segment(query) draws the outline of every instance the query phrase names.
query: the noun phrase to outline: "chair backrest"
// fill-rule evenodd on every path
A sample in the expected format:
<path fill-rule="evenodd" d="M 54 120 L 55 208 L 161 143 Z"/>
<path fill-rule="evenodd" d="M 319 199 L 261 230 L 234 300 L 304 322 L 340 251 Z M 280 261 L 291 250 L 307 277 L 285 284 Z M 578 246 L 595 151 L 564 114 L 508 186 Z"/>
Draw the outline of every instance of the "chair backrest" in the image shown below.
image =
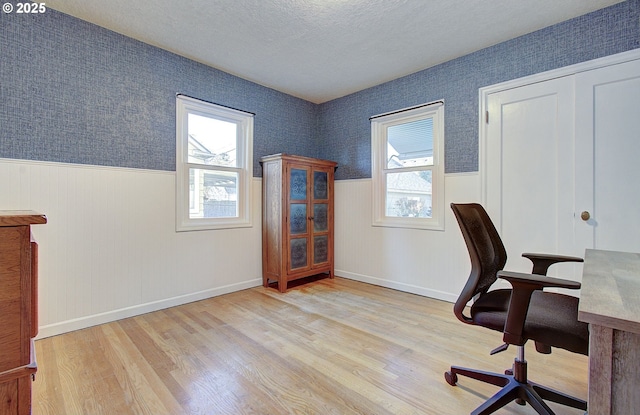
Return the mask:
<path fill-rule="evenodd" d="M 497 273 L 504 268 L 507 258 L 507 254 L 501 239 L 487 212 L 480 204 L 456 204 L 452 203 L 451 207 L 456 217 L 468 249 L 471 261 L 471 271 L 467 282 L 454 306 L 454 313 L 461 321 L 472 324 L 471 318 L 463 314 L 464 309 L 469 301 L 475 296 L 484 294 L 497 279 Z"/>

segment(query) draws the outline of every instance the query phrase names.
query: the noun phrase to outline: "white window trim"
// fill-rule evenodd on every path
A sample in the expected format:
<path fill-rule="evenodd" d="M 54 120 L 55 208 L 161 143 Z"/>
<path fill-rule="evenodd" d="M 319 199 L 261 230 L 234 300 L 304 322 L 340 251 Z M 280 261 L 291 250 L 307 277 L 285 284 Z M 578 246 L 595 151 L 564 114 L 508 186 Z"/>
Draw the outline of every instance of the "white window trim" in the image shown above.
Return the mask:
<path fill-rule="evenodd" d="M 435 230 L 444 230 L 444 104 L 441 100 L 434 103 L 427 104 L 417 107 L 371 117 L 372 147 L 373 217 L 372 226 Z M 432 218 L 416 218 L 392 217 L 386 216 L 386 173 L 393 170 L 386 168 L 386 161 L 387 145 L 386 130 L 390 126 L 422 119 L 432 117 L 434 122 L 433 126 L 434 164 L 432 170 Z"/>
<path fill-rule="evenodd" d="M 183 231 L 253 227 L 252 218 L 251 182 L 253 170 L 253 114 L 217 105 L 181 95 L 176 95 L 176 231 Z M 216 118 L 238 124 L 238 129 L 237 168 L 228 168 L 216 166 L 214 170 L 224 170 L 235 171 L 239 172 L 238 189 L 238 217 L 204 218 L 191 219 L 189 213 L 189 168 L 203 168 L 201 164 L 187 163 L 188 147 L 188 127 L 187 123 L 189 114 L 194 114 Z"/>

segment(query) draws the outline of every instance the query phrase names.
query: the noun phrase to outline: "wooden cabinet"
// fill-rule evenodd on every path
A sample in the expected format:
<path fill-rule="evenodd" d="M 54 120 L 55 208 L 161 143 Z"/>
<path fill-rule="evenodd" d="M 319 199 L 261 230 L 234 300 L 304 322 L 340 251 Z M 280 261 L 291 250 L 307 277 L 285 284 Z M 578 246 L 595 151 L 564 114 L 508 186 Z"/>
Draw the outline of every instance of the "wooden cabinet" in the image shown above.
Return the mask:
<path fill-rule="evenodd" d="M 285 293 L 288 281 L 327 272 L 330 278 L 334 278 L 333 240 L 334 236 L 333 221 L 334 208 L 333 195 L 334 174 L 337 164 L 331 161 L 283 154 L 278 154 L 261 158 L 263 170 L 263 286 L 268 286 L 271 281 L 277 281 L 279 290 Z"/>
<path fill-rule="evenodd" d="M 0 415 L 31 414 L 31 385 L 33 376 L 37 370 L 32 339 L 37 335 L 38 328 L 37 317 L 37 243 L 32 239 L 30 225 L 46 223 L 46 216 L 30 211 L 0 211 Z"/>

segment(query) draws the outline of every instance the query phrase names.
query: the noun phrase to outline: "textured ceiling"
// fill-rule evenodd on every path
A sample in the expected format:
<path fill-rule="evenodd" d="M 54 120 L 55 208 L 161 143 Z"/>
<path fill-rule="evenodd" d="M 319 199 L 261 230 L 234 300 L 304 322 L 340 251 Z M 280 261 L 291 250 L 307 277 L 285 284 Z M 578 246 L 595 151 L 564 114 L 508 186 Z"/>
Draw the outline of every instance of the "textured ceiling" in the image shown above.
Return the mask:
<path fill-rule="evenodd" d="M 47 7 L 63 12 L 268 87 L 317 103 L 328 101 L 438 64 L 501 42 L 616 3 L 621 0 L 246 0 L 46 0 Z"/>

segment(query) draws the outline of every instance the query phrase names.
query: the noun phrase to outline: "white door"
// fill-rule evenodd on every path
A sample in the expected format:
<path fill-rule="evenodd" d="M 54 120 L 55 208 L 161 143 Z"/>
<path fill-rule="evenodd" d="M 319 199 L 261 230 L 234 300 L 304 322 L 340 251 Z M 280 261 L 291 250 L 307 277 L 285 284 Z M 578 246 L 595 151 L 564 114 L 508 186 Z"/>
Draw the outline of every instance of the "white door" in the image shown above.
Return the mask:
<path fill-rule="evenodd" d="M 573 165 L 566 160 L 572 160 L 573 120 L 573 82 L 569 76 L 491 94 L 488 98 L 489 119 L 487 124 L 485 161 L 485 205 L 503 239 L 508 255 L 507 268 L 514 271 L 531 272 L 531 262 L 521 257 L 522 252 L 543 252 L 573 254 Z M 571 278 L 575 271 L 570 265 L 563 273 Z"/>
<path fill-rule="evenodd" d="M 504 240 L 509 256 L 508 269 L 525 271 L 530 266 L 528 261 L 520 258 L 521 252 L 544 252 L 583 256 L 586 248 L 640 252 L 640 116 L 640 61 L 633 61 L 488 94 L 489 121 L 485 128 L 484 175 L 485 204 Z M 553 275 L 579 280 L 581 275 L 581 265 L 565 264 L 551 269 Z M 589 218 L 583 221 L 582 212 L 588 212 Z"/>
<path fill-rule="evenodd" d="M 578 220 L 576 224 L 576 234 L 579 247 L 634 252 L 640 252 L 640 61 L 632 61 L 582 73 L 576 74 L 576 211 L 589 213 L 589 220 Z"/>

